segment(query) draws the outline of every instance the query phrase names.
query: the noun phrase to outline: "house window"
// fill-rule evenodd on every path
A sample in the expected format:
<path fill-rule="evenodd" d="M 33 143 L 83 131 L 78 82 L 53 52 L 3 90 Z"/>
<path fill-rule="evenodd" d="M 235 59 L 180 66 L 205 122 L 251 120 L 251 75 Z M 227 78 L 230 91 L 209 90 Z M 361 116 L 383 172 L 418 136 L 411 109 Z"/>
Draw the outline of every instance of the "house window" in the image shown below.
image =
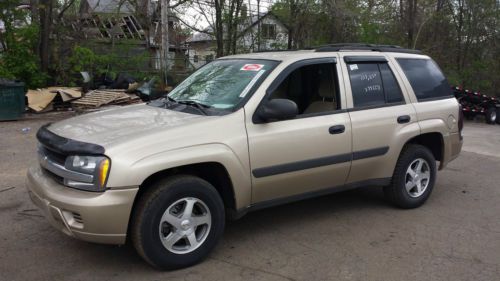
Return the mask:
<path fill-rule="evenodd" d="M 205 58 L 205 60 L 207 63 L 212 61 L 213 59 L 213 55 L 206 55 Z"/>
<path fill-rule="evenodd" d="M 194 63 L 198 63 L 199 58 L 198 55 L 194 55 L 193 58 Z"/>
<path fill-rule="evenodd" d="M 261 35 L 263 39 L 275 39 L 276 37 L 276 25 L 274 24 L 262 24 L 261 27 Z"/>

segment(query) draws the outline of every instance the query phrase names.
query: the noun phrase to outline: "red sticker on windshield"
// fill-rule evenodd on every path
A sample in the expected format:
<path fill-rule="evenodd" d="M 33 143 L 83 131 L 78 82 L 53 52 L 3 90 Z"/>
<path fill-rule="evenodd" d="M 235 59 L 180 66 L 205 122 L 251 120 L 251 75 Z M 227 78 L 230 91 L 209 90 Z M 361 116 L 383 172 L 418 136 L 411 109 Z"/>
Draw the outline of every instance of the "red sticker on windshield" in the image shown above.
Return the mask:
<path fill-rule="evenodd" d="M 261 70 L 264 66 L 265 65 L 259 64 L 246 64 L 239 70 L 248 71 L 257 71 Z"/>

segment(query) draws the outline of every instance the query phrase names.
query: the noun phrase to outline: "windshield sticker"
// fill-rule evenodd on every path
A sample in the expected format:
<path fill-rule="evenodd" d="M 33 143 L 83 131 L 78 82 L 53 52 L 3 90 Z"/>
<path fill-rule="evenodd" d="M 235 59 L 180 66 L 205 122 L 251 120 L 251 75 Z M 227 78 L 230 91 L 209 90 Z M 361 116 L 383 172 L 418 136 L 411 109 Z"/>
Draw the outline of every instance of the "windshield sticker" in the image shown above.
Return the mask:
<path fill-rule="evenodd" d="M 261 70 L 264 66 L 265 65 L 259 64 L 246 64 L 239 70 L 246 71 L 257 71 Z"/>
<path fill-rule="evenodd" d="M 358 70 L 358 68 L 357 64 L 350 64 L 349 66 L 351 71 Z"/>
<path fill-rule="evenodd" d="M 245 97 L 248 93 L 250 90 L 261 76 L 265 73 L 265 70 L 260 70 L 255 76 L 244 89 L 240 95 L 238 96 L 241 98 Z"/>

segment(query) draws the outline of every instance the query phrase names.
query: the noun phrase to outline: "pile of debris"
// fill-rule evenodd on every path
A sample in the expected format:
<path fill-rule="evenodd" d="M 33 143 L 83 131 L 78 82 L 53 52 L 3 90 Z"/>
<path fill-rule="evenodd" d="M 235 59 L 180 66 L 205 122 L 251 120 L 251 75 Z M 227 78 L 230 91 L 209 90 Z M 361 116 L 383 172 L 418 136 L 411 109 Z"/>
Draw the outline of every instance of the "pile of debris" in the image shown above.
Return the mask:
<path fill-rule="evenodd" d="M 51 87 L 43 89 L 29 90 L 26 94 L 29 108 L 38 113 L 51 111 L 55 110 L 59 111 L 64 110 L 73 110 L 80 111 L 93 110 L 108 105 L 124 105 L 142 102 L 140 98 L 134 94 L 127 93 L 126 90 L 118 89 L 114 89 L 92 90 L 86 93 L 83 93 L 81 88 L 65 87 Z"/>

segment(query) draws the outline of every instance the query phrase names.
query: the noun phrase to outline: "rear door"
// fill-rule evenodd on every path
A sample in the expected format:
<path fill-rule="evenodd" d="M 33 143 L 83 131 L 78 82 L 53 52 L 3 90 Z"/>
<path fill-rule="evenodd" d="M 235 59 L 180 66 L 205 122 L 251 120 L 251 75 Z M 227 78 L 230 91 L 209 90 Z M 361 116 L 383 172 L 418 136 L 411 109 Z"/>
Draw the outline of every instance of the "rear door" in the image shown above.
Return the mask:
<path fill-rule="evenodd" d="M 402 147 L 411 134 L 419 130 L 415 109 L 401 87 L 402 83 L 385 56 L 379 54 L 370 56 L 352 55 L 344 55 L 342 60 L 344 76 L 346 85 L 347 105 L 352 127 L 352 146 L 353 152 L 351 170 L 346 183 L 355 183 L 370 180 L 379 180 L 385 183 L 392 175 L 398 157 Z"/>

